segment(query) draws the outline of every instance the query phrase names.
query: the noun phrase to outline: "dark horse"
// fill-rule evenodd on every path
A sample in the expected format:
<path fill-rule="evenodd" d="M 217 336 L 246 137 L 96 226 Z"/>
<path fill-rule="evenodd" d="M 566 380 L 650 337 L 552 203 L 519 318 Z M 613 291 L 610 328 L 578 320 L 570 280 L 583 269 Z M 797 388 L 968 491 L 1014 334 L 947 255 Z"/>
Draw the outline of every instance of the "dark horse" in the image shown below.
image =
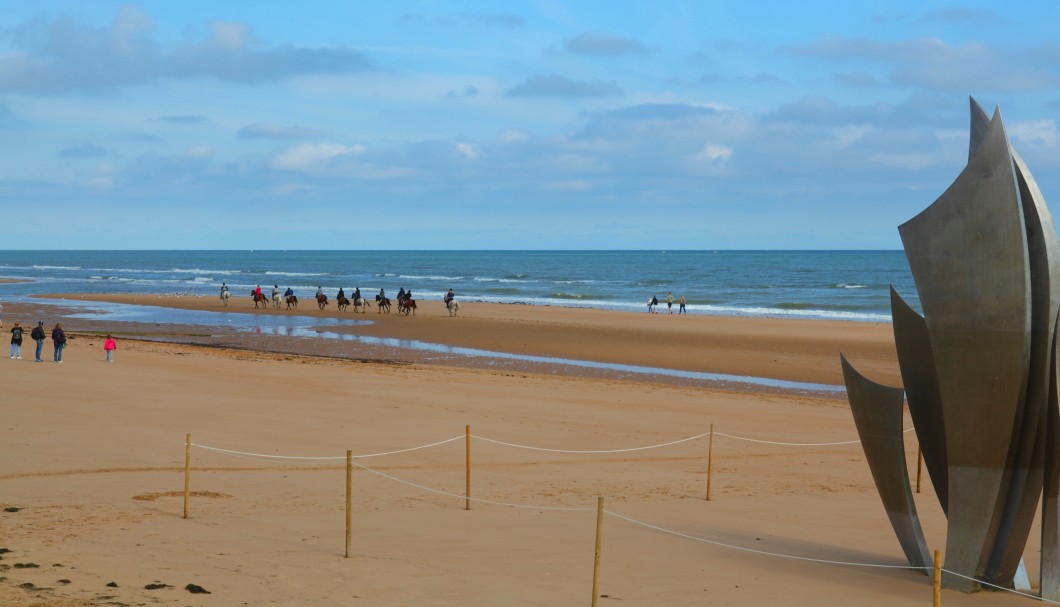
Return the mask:
<path fill-rule="evenodd" d="M 259 308 L 259 303 L 261 304 L 261 308 L 266 309 L 268 308 L 269 302 L 268 298 L 263 293 L 259 293 L 255 291 L 252 291 L 252 296 L 254 303 L 255 310 Z"/>
<path fill-rule="evenodd" d="M 415 316 L 415 311 L 417 307 L 416 301 L 411 298 L 405 298 L 398 301 L 398 311 L 405 314 L 407 316 L 410 312 Z"/>
<path fill-rule="evenodd" d="M 319 309 L 322 310 L 328 305 L 328 299 L 326 295 L 322 294 L 318 294 L 316 297 L 317 304 Z"/>
<path fill-rule="evenodd" d="M 350 300 L 344 296 L 342 297 L 338 297 L 336 300 L 337 307 L 339 311 L 345 311 L 350 304 Z"/>
<path fill-rule="evenodd" d="M 297 310 L 298 302 L 298 297 L 294 295 L 290 295 L 285 298 L 286 304 L 287 309 L 289 310 L 293 308 Z"/>
<path fill-rule="evenodd" d="M 389 314 L 391 310 L 391 304 L 389 298 L 383 297 L 376 295 L 377 307 L 377 313 L 384 312 Z"/>

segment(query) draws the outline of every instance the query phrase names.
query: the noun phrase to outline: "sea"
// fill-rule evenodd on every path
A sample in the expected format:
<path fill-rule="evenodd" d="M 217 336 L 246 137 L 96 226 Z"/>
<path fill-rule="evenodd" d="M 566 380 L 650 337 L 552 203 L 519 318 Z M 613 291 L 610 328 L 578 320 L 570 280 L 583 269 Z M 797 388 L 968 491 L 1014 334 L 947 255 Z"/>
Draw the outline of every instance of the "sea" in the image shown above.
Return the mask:
<path fill-rule="evenodd" d="M 656 296 L 664 309 L 667 293 L 686 297 L 688 313 L 730 316 L 827 319 L 869 322 L 890 322 L 889 285 L 894 285 L 909 303 L 919 306 L 913 280 L 903 251 L 729 251 L 725 250 L 577 251 L 105 251 L 43 250 L 39 251 L 0 251 L 0 277 L 29 281 L 0 285 L 0 302 L 45 293 L 141 293 L 216 296 L 223 282 L 236 298 L 247 295 L 259 284 L 267 293 L 274 285 L 285 291 L 290 286 L 299 297 L 311 297 L 319 286 L 332 298 L 341 286 L 350 295 L 357 287 L 370 299 L 383 288 L 391 298 L 400 289 L 411 290 L 417 300 L 439 300 L 452 288 L 461 301 L 592 308 L 647 312 L 647 301 Z"/>

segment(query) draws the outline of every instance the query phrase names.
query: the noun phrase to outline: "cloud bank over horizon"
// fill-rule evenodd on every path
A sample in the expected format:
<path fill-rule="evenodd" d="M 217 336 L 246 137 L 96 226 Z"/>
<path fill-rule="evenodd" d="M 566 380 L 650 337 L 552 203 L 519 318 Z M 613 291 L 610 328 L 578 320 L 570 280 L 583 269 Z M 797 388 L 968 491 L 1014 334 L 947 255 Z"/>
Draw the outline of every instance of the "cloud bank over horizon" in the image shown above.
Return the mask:
<path fill-rule="evenodd" d="M 619 15 L 593 8 L 462 3 L 458 11 L 419 12 L 327 2 L 311 5 L 296 23 L 279 7 L 167 6 L 101 2 L 89 8 L 70 0 L 13 6 L 0 19 L 0 133 L 4 139 L 0 197 L 6 210 L 45 206 L 62 216 L 54 235 L 64 248 L 239 248 L 592 249 L 853 249 L 900 248 L 896 227 L 934 200 L 955 178 L 967 155 L 968 97 L 1002 107 L 1010 136 L 1034 172 L 1047 199 L 1060 199 L 1060 50 L 1048 25 L 1060 9 L 1036 1 L 998 14 L 984 1 L 927 9 L 911 2 L 879 8 L 780 7 L 767 16 L 743 4 L 664 3 L 661 7 L 631 7 Z M 8 238 L 11 248 L 48 248 L 31 233 Z"/>

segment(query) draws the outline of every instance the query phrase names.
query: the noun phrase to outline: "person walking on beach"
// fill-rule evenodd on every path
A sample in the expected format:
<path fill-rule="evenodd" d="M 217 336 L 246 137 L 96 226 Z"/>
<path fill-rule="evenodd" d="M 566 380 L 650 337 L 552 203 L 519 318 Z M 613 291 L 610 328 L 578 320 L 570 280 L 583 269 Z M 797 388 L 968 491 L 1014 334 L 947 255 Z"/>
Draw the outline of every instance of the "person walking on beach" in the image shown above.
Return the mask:
<path fill-rule="evenodd" d="M 57 323 L 53 329 L 52 334 L 52 339 L 54 347 L 54 362 L 58 363 L 62 363 L 62 354 L 66 344 L 67 340 L 65 333 L 62 328 L 60 323 Z"/>
<path fill-rule="evenodd" d="M 36 351 L 35 362 L 42 362 L 42 354 L 44 343 L 46 336 L 43 321 L 39 321 L 37 326 L 31 331 L 31 336 L 36 342 Z"/>
<path fill-rule="evenodd" d="M 18 320 L 16 320 L 12 329 L 11 330 L 12 337 L 11 338 L 11 354 L 10 358 L 15 359 L 21 359 L 21 348 L 23 337 L 23 330 Z"/>
<path fill-rule="evenodd" d="M 687 314 L 686 305 L 686 297 L 682 294 L 678 300 L 679 304 L 679 310 L 678 314 Z"/>
<path fill-rule="evenodd" d="M 116 342 L 112 336 L 113 335 L 108 334 L 105 341 L 104 346 L 106 357 L 106 362 L 114 362 L 113 354 L 116 349 Z"/>
<path fill-rule="evenodd" d="M 672 292 L 668 292 L 666 300 L 668 308 L 668 314 L 673 314 L 672 307 L 674 302 L 674 298 Z"/>

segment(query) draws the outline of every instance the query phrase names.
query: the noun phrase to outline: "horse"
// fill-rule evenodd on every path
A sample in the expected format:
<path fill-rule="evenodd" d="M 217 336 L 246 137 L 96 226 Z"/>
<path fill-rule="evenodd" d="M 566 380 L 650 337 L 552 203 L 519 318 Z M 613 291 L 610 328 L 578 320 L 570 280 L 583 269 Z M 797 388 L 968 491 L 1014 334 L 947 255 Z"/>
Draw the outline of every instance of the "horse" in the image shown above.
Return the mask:
<path fill-rule="evenodd" d="M 227 307 L 229 302 L 230 295 L 229 291 L 226 290 L 221 292 L 220 297 L 223 303 L 223 306 Z"/>
<path fill-rule="evenodd" d="M 459 310 L 460 306 L 459 302 L 454 298 L 448 301 L 446 305 L 450 316 L 456 316 Z"/>
<path fill-rule="evenodd" d="M 338 297 L 336 300 L 337 307 L 339 311 L 345 311 L 350 304 L 350 300 L 344 296 L 342 297 Z"/>
<path fill-rule="evenodd" d="M 385 312 L 385 313 L 389 314 L 391 310 L 391 306 L 390 299 L 388 298 L 377 295 L 376 297 L 377 305 L 377 313 Z"/>
<path fill-rule="evenodd" d="M 272 297 L 272 301 L 274 308 L 278 310 L 280 309 L 281 299 L 279 293 L 275 293 Z"/>
<path fill-rule="evenodd" d="M 292 294 L 285 298 L 287 310 L 293 309 L 297 309 L 298 303 L 298 297 Z"/>
<path fill-rule="evenodd" d="M 268 309 L 268 298 L 263 294 L 252 290 L 252 296 L 254 303 L 255 309 L 258 309 L 260 303 L 262 309 Z"/>
<path fill-rule="evenodd" d="M 405 314 L 407 316 L 410 312 L 415 316 L 415 311 L 417 307 L 416 301 L 411 298 L 405 298 L 398 301 L 398 311 Z"/>
<path fill-rule="evenodd" d="M 366 299 L 362 298 L 356 298 L 353 303 L 355 310 L 355 314 L 359 309 L 362 313 L 366 313 L 367 309 L 370 305 Z"/>
<path fill-rule="evenodd" d="M 324 294 L 318 294 L 316 297 L 317 304 L 319 309 L 322 310 L 328 305 L 328 297 Z"/>

